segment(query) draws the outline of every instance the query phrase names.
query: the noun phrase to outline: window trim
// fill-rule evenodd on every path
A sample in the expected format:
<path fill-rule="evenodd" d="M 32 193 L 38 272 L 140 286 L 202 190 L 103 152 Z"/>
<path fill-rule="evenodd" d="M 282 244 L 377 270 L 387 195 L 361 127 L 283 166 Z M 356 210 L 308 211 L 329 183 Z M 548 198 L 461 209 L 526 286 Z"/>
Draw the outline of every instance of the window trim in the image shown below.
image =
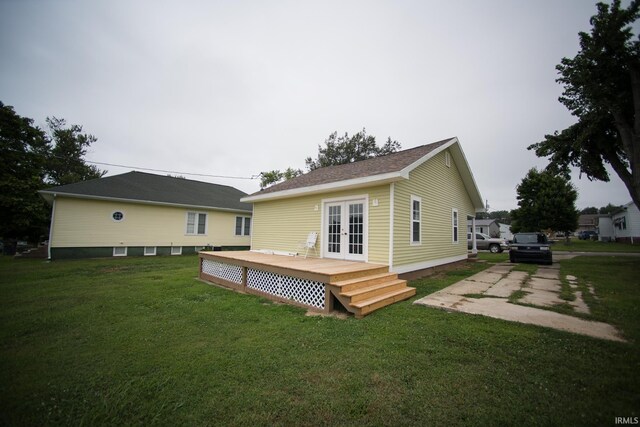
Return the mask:
<path fill-rule="evenodd" d="M 170 255 L 182 255 L 182 246 L 171 246 L 170 249 Z M 178 252 L 174 251 L 174 249 L 178 249 Z"/>
<path fill-rule="evenodd" d="M 208 232 L 208 213 L 201 211 L 187 211 L 185 214 L 185 236 L 207 236 Z M 190 233 L 188 232 L 189 222 L 189 214 L 194 214 L 196 219 L 194 226 L 194 232 Z M 200 215 L 205 215 L 204 224 L 204 233 L 198 233 L 198 228 Z"/>
<path fill-rule="evenodd" d="M 113 247 L 113 257 L 127 257 L 128 247 Z M 118 254 L 115 252 L 119 249 L 124 249 L 124 253 L 120 254 Z"/>
<path fill-rule="evenodd" d="M 251 220 L 252 216 L 241 216 L 239 215 L 235 217 L 234 231 L 234 235 L 238 237 L 252 236 L 251 235 L 251 229 L 252 225 Z M 238 219 L 241 219 L 240 228 L 240 234 L 238 234 L 238 228 L 237 230 L 238 223 Z M 247 221 L 249 224 L 249 233 L 246 233 Z"/>
<path fill-rule="evenodd" d="M 145 246 L 143 249 L 143 255 L 146 256 L 156 256 L 157 252 L 157 247 L 155 246 Z M 148 248 L 149 249 L 153 249 L 152 253 L 147 253 Z"/>
<path fill-rule="evenodd" d="M 460 228 L 459 225 L 460 221 L 459 212 L 457 208 L 452 208 L 451 220 L 452 230 L 452 243 L 455 244 L 459 244 L 460 236 L 459 237 L 460 232 Z"/>
<path fill-rule="evenodd" d="M 415 246 L 420 246 L 422 241 L 422 198 L 411 194 L 410 200 L 409 213 L 409 237 L 410 245 Z M 413 235 L 413 231 L 414 223 L 418 223 L 418 240 L 414 242 Z M 418 211 L 418 220 L 414 220 L 414 209 L 413 211 L 414 202 L 419 202 Z"/>

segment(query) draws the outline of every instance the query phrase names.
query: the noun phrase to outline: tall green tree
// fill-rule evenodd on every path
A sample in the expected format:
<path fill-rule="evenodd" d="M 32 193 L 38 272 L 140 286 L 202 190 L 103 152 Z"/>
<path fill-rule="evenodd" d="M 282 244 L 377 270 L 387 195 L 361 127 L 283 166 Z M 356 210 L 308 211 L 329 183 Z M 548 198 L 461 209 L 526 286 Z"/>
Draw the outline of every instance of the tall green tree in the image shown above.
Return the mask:
<path fill-rule="evenodd" d="M 291 179 L 302 174 L 302 171 L 299 169 L 294 169 L 290 167 L 283 172 L 276 170 L 269 171 L 260 173 L 260 177 L 261 181 L 260 183 L 261 189 L 273 184 L 277 183 L 282 181 Z"/>
<path fill-rule="evenodd" d="M 321 167 L 351 163 L 357 161 L 384 155 L 398 151 L 401 147 L 400 143 L 390 138 L 381 146 L 377 145 L 375 136 L 367 135 L 364 127 L 363 130 L 351 136 L 346 133 L 342 136 L 338 136 L 337 132 L 333 132 L 324 142 L 324 146 L 318 144 L 318 156 L 314 159 L 308 156 L 305 160 L 308 172 Z M 276 170 L 261 172 L 261 189 L 282 181 L 287 180 L 302 174 L 300 169 L 289 168 L 283 172 Z"/>
<path fill-rule="evenodd" d="M 531 232 L 547 230 L 566 232 L 572 232 L 577 229 L 579 213 L 575 205 L 578 193 L 566 176 L 555 174 L 549 171 L 539 171 L 535 168 L 532 168 L 517 187 L 518 208 L 511 212 L 512 223 L 511 224 L 511 232 Z"/>
<path fill-rule="evenodd" d="M 63 185 L 102 177 L 106 172 L 86 163 L 84 158 L 90 145 L 97 141 L 97 137 L 82 132 L 82 125 L 67 125 L 66 120 L 52 117 L 46 119 L 49 131 L 48 136 L 52 143 L 47 157 L 46 170 L 46 183 L 52 185 Z"/>
<path fill-rule="evenodd" d="M 597 14 L 591 18 L 591 33 L 579 32 L 580 50 L 574 58 L 563 58 L 556 68 L 561 76 L 556 81 L 563 85 L 563 93 L 559 100 L 578 119 L 577 123 L 560 132 L 545 136 L 543 141 L 529 146 L 539 157 L 549 157 L 549 170 L 557 172 L 568 172 L 570 166 L 575 166 L 591 180 L 609 181 L 609 176 L 604 164 L 609 164 L 624 183 L 635 204 L 640 207 L 640 40 L 633 35 L 631 26 L 639 17 L 640 1 L 632 0 L 626 9 L 621 7 L 620 0 L 614 0 L 611 4 L 597 3 Z"/>
<path fill-rule="evenodd" d="M 344 136 L 338 136 L 337 132 L 333 132 L 324 142 L 324 146 L 318 145 L 318 155 L 316 159 L 309 157 L 305 160 L 306 165 L 309 171 L 322 167 L 345 164 L 367 159 L 392 153 L 398 151 L 401 147 L 400 143 L 390 138 L 381 146 L 377 145 L 375 136 L 367 135 L 364 127 L 363 130 L 351 136 L 345 132 Z"/>
<path fill-rule="evenodd" d="M 598 208 L 594 207 L 587 207 L 585 208 L 584 208 L 578 213 L 583 214 L 598 214 Z"/>
<path fill-rule="evenodd" d="M 102 176 L 107 172 L 86 164 L 83 158 L 88 147 L 97 139 L 93 136 L 82 133 L 82 127 L 75 125 L 67 126 L 64 120 L 54 118 L 48 119 L 49 135 L 34 124 L 32 119 L 19 116 L 13 108 L 0 102 L 0 237 L 4 241 L 6 251 L 10 253 L 15 247 L 16 239 L 24 239 L 35 241 L 47 235 L 50 218 L 50 209 L 37 192 L 52 185 L 61 185 Z"/>
<path fill-rule="evenodd" d="M 612 214 L 617 212 L 621 210 L 623 206 L 615 205 L 609 203 L 605 206 L 601 207 L 597 213 L 602 214 Z"/>
<path fill-rule="evenodd" d="M 43 186 L 47 157 L 51 145 L 44 132 L 33 124 L 33 120 L 17 115 L 13 108 L 0 102 L 0 157 L 1 161 L 0 174 L 0 238 L 4 239 L 6 250 L 10 253 L 15 246 L 15 240 L 25 238 L 36 239 L 46 231 L 48 212 L 44 202 L 37 193 Z"/>

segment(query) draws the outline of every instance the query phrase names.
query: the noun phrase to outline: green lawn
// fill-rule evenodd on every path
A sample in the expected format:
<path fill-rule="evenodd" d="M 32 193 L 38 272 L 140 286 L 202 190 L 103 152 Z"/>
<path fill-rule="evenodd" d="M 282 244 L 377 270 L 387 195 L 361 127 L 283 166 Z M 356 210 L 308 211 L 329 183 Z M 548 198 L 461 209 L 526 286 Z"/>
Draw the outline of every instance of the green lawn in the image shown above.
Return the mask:
<path fill-rule="evenodd" d="M 613 425 L 615 416 L 640 416 L 640 297 L 637 261 L 631 258 L 577 258 L 562 262 L 562 272 L 586 274 L 596 290 L 595 317 L 613 322 L 623 330 L 631 343 L 614 343 L 537 327 L 414 306 L 408 300 L 383 309 L 361 320 L 305 316 L 304 310 L 225 290 L 196 281 L 197 258 L 188 256 L 53 262 L 0 258 L 0 423 L 4 425 L 119 425 L 123 424 L 198 425 L 508 425 L 521 424 L 576 425 Z M 480 262 L 413 283 L 421 297 L 486 267 L 488 262 Z"/>
<path fill-rule="evenodd" d="M 572 238 L 568 244 L 564 240 L 560 240 L 554 243 L 551 247 L 552 251 L 563 251 L 586 252 L 640 252 L 640 242 L 634 245 L 628 243 L 612 242 L 605 242 L 586 240 L 580 240 L 576 238 Z"/>

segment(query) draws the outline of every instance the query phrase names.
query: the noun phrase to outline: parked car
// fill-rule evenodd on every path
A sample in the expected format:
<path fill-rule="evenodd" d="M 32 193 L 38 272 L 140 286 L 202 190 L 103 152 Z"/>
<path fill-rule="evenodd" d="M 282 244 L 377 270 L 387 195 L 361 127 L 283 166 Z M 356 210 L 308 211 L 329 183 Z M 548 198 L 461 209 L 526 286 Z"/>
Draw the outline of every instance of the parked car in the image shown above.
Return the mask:
<path fill-rule="evenodd" d="M 504 250 L 508 250 L 509 246 L 508 242 L 504 239 L 498 238 L 493 238 L 486 234 L 476 232 L 476 248 L 480 250 L 488 250 L 492 253 L 500 253 Z M 468 249 L 472 248 L 471 232 L 467 234 L 468 242 Z"/>
<path fill-rule="evenodd" d="M 18 240 L 16 245 L 16 249 L 18 253 L 20 253 L 29 249 L 30 247 L 27 241 L 22 240 Z"/>
<path fill-rule="evenodd" d="M 534 262 L 552 265 L 552 254 L 549 241 L 544 233 L 516 233 L 510 246 L 509 253 L 510 262 Z"/>
<path fill-rule="evenodd" d="M 578 236 L 579 240 L 586 240 L 597 239 L 598 235 L 596 231 L 592 230 L 587 230 L 585 231 L 581 231 Z"/>

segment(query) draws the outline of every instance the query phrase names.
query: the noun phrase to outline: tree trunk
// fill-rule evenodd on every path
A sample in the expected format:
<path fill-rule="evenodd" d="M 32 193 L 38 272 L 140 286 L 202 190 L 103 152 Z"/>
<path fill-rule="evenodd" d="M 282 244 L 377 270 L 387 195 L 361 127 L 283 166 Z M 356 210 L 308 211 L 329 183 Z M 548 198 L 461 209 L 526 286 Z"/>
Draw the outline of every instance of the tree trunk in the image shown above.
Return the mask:
<path fill-rule="evenodd" d="M 623 114 L 619 111 L 612 111 L 614 122 L 621 140 L 629 162 L 629 168 L 617 157 L 614 159 L 607 159 L 613 168 L 624 183 L 636 206 L 640 209 L 640 66 L 633 64 L 630 68 L 630 76 L 632 91 L 632 98 L 634 106 L 633 123 L 628 123 Z"/>

